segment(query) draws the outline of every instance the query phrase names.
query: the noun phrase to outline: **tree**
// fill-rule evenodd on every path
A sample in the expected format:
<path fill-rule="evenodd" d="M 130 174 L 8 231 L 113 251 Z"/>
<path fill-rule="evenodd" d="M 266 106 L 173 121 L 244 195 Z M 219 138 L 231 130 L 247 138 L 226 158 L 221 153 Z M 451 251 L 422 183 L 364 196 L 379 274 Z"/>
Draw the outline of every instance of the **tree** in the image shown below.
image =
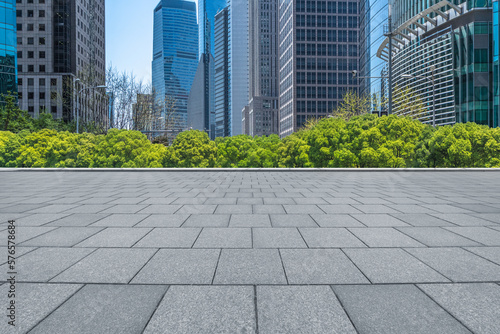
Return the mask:
<path fill-rule="evenodd" d="M 31 130 L 33 126 L 31 119 L 27 111 L 22 110 L 18 107 L 17 100 L 17 94 L 13 94 L 9 91 L 7 95 L 2 94 L 2 98 L 4 102 L 0 106 L 0 130 L 5 131 L 18 132 L 26 129 Z"/>
<path fill-rule="evenodd" d="M 340 104 L 336 109 L 332 111 L 332 116 L 336 118 L 340 118 L 346 120 L 344 121 L 349 121 L 352 117 L 361 115 L 371 113 L 372 107 L 377 105 L 379 102 L 378 98 L 374 95 L 375 96 L 365 95 L 361 95 L 354 91 L 350 90 L 345 93 Z"/>
<path fill-rule="evenodd" d="M 393 113 L 398 116 L 409 117 L 413 119 L 419 120 L 422 122 L 429 121 L 431 118 L 430 113 L 427 109 L 420 95 L 416 93 L 413 89 L 409 87 L 403 88 L 396 86 L 394 90 L 393 96 Z"/>

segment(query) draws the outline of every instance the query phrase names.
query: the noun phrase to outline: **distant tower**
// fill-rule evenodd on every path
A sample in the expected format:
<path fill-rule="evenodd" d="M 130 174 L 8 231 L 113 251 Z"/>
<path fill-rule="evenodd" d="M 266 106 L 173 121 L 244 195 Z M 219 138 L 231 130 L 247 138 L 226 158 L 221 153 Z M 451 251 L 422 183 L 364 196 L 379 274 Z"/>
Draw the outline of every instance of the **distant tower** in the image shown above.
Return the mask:
<path fill-rule="evenodd" d="M 0 90 L 0 94 L 7 94 L 8 91 L 14 93 L 17 91 L 16 64 L 17 60 L 16 53 L 16 0 L 0 0 L 0 10 L 5 15 L 0 15 Z M 2 100 L 0 96 L 0 101 Z"/>
<path fill-rule="evenodd" d="M 229 60 L 229 9 L 224 7 L 215 17 L 215 72 L 215 137 L 226 137 L 232 135 L 231 122 L 231 92 L 230 83 Z"/>
<path fill-rule="evenodd" d="M 161 0 L 154 11 L 154 28 L 152 74 L 152 83 L 157 103 L 162 103 L 166 99 L 175 100 L 174 115 L 176 130 L 184 130 L 188 123 L 187 110 L 188 98 L 195 75 L 198 63 L 198 28 L 196 14 L 196 6 L 194 2 L 179 0 Z M 172 110 L 164 110 L 162 117 L 169 118 L 173 115 L 166 115 Z"/>

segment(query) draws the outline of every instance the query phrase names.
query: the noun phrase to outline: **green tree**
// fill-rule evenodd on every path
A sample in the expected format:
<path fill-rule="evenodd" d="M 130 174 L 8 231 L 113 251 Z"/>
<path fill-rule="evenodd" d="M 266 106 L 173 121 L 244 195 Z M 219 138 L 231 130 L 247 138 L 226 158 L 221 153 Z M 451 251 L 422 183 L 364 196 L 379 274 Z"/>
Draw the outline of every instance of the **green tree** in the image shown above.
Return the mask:
<path fill-rule="evenodd" d="M 176 137 L 171 146 L 168 147 L 164 161 L 164 167 L 181 167 L 186 168 L 199 167 L 203 168 L 210 167 L 214 167 L 216 162 L 217 148 L 214 142 L 209 139 L 207 133 L 197 130 L 190 130 L 181 133 Z"/>
<path fill-rule="evenodd" d="M 33 126 L 31 117 L 29 116 L 28 112 L 20 109 L 17 104 L 17 95 L 9 92 L 7 95 L 2 94 L 2 98 L 5 102 L 0 105 L 0 131 L 10 131 L 15 133 L 19 132 L 23 130 L 31 130 Z"/>

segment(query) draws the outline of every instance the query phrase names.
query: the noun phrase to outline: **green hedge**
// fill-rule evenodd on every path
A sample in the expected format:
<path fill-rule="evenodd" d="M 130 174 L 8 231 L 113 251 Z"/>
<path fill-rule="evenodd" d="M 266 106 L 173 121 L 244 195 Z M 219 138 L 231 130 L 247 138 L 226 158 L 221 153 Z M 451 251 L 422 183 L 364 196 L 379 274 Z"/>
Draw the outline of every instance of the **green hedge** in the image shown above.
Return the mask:
<path fill-rule="evenodd" d="M 106 168 L 209 167 L 266 167 L 270 168 L 289 167 L 491 167 L 500 168 L 500 128 L 491 128 L 473 123 L 459 124 L 434 128 L 411 119 L 394 116 L 380 117 L 366 115 L 353 118 L 347 122 L 338 118 L 327 118 L 309 125 L 305 128 L 281 140 L 277 135 L 254 137 L 244 135 L 210 140 L 206 133 L 194 130 L 180 133 L 170 147 L 151 143 L 141 132 L 111 129 L 107 135 L 77 134 L 52 130 L 43 130 L 36 132 L 22 131 L 16 134 L 9 132 L 0 132 L 0 167 L 102 167 Z"/>

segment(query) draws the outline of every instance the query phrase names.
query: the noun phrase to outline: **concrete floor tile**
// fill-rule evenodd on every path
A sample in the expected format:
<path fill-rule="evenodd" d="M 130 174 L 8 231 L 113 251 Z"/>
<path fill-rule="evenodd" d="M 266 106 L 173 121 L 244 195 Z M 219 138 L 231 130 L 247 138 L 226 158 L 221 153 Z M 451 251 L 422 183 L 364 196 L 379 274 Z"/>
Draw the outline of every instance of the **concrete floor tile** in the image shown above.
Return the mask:
<path fill-rule="evenodd" d="M 252 232 L 250 228 L 204 228 L 192 248 L 252 248 Z"/>
<path fill-rule="evenodd" d="M 80 227 L 88 226 L 110 215 L 108 214 L 73 214 L 59 219 L 47 224 L 47 226 L 58 226 L 62 227 L 67 226 L 82 226 Z"/>
<path fill-rule="evenodd" d="M 161 248 L 191 248 L 200 234 L 202 228 L 155 228 L 133 246 L 136 247 Z"/>
<path fill-rule="evenodd" d="M 458 225 L 459 226 L 488 226 L 497 225 L 493 222 L 485 219 L 483 219 L 467 214 L 434 214 L 432 215 L 438 218 L 449 222 L 453 224 L 452 226 Z"/>
<path fill-rule="evenodd" d="M 33 214 L 17 219 L 16 220 L 16 226 L 41 226 L 49 223 L 56 220 L 60 219 L 64 217 L 69 216 L 69 214 Z"/>
<path fill-rule="evenodd" d="M 253 248 L 308 248 L 304 241 L 302 237 L 296 228 L 253 228 Z"/>
<path fill-rule="evenodd" d="M 412 226 L 390 215 L 386 214 L 355 214 L 351 216 L 358 220 L 364 225 L 368 227 L 389 227 L 408 226 Z"/>
<path fill-rule="evenodd" d="M 282 205 L 253 205 L 253 213 L 258 214 L 285 214 L 285 211 Z"/>
<path fill-rule="evenodd" d="M 304 214 L 298 214 L 276 215 L 272 214 L 274 215 L 270 215 L 271 221 L 273 227 L 318 227 L 318 224 L 312 219 L 310 215 Z"/>
<path fill-rule="evenodd" d="M 141 214 L 112 214 L 96 222 L 91 225 L 93 227 L 131 227 L 137 224 L 141 221 L 145 219 L 149 215 Z"/>
<path fill-rule="evenodd" d="M 185 222 L 181 227 L 228 227 L 230 218 L 230 215 L 191 215 Z"/>
<path fill-rule="evenodd" d="M 200 214 L 213 214 L 217 206 L 218 205 L 183 205 L 179 210 L 174 213 L 179 214 L 191 214 L 195 215 Z"/>
<path fill-rule="evenodd" d="M 369 247 L 425 247 L 424 245 L 409 237 L 393 228 L 348 228 L 353 234 L 364 242 Z"/>
<path fill-rule="evenodd" d="M 78 244 L 74 247 L 132 247 L 136 242 L 142 238 L 151 231 L 151 228 L 107 228 L 102 231 L 98 233 Z"/>
<path fill-rule="evenodd" d="M 101 231 L 103 228 L 83 227 L 60 227 L 39 236 L 26 241 L 21 244 L 23 246 L 32 246 L 55 247 L 70 247 L 95 234 Z"/>
<path fill-rule="evenodd" d="M 428 226 L 430 227 L 434 226 L 434 227 L 457 226 L 452 223 L 448 221 L 442 219 L 428 214 L 392 214 L 390 215 L 412 226 L 419 227 L 424 227 Z"/>
<path fill-rule="evenodd" d="M 500 247 L 466 247 L 465 249 L 479 256 L 489 260 L 499 265 L 500 265 Z"/>
<path fill-rule="evenodd" d="M 269 215 L 263 214 L 237 214 L 231 215 L 229 227 L 271 227 L 271 223 Z"/>
<path fill-rule="evenodd" d="M 480 243 L 487 246 L 500 246 L 500 231 L 498 232 L 492 230 L 486 227 L 446 227 L 447 230 L 452 232 L 463 236 L 467 238 Z"/>
<path fill-rule="evenodd" d="M 453 246 L 457 247 L 464 246 L 478 246 L 482 245 L 470 239 L 463 237 L 455 233 L 449 231 L 444 228 L 438 227 L 403 227 L 398 229 L 399 231 L 415 239 L 425 245 L 431 247 L 449 247 Z"/>
<path fill-rule="evenodd" d="M 364 227 L 364 225 L 350 215 L 344 214 L 313 214 L 311 216 L 317 224 L 321 227 Z"/>
<path fill-rule="evenodd" d="M 319 208 L 325 205 L 319 205 L 321 206 L 315 205 L 309 205 L 303 204 L 305 205 L 298 204 L 294 204 L 296 205 L 283 205 L 284 208 L 287 214 L 322 214 L 325 212 Z"/>
<path fill-rule="evenodd" d="M 252 205 L 249 205 L 244 204 L 240 205 L 218 205 L 216 211 L 215 209 L 215 214 L 251 214 L 253 213 L 252 209 Z"/>
<path fill-rule="evenodd" d="M 360 247 L 366 247 L 366 245 L 357 238 L 350 232 L 344 228 L 298 228 L 309 248 L 337 248 Z"/>
<path fill-rule="evenodd" d="M 186 213 L 185 215 L 177 214 L 153 214 L 142 220 L 133 227 L 168 227 L 172 228 L 179 227 L 190 217 Z"/>

